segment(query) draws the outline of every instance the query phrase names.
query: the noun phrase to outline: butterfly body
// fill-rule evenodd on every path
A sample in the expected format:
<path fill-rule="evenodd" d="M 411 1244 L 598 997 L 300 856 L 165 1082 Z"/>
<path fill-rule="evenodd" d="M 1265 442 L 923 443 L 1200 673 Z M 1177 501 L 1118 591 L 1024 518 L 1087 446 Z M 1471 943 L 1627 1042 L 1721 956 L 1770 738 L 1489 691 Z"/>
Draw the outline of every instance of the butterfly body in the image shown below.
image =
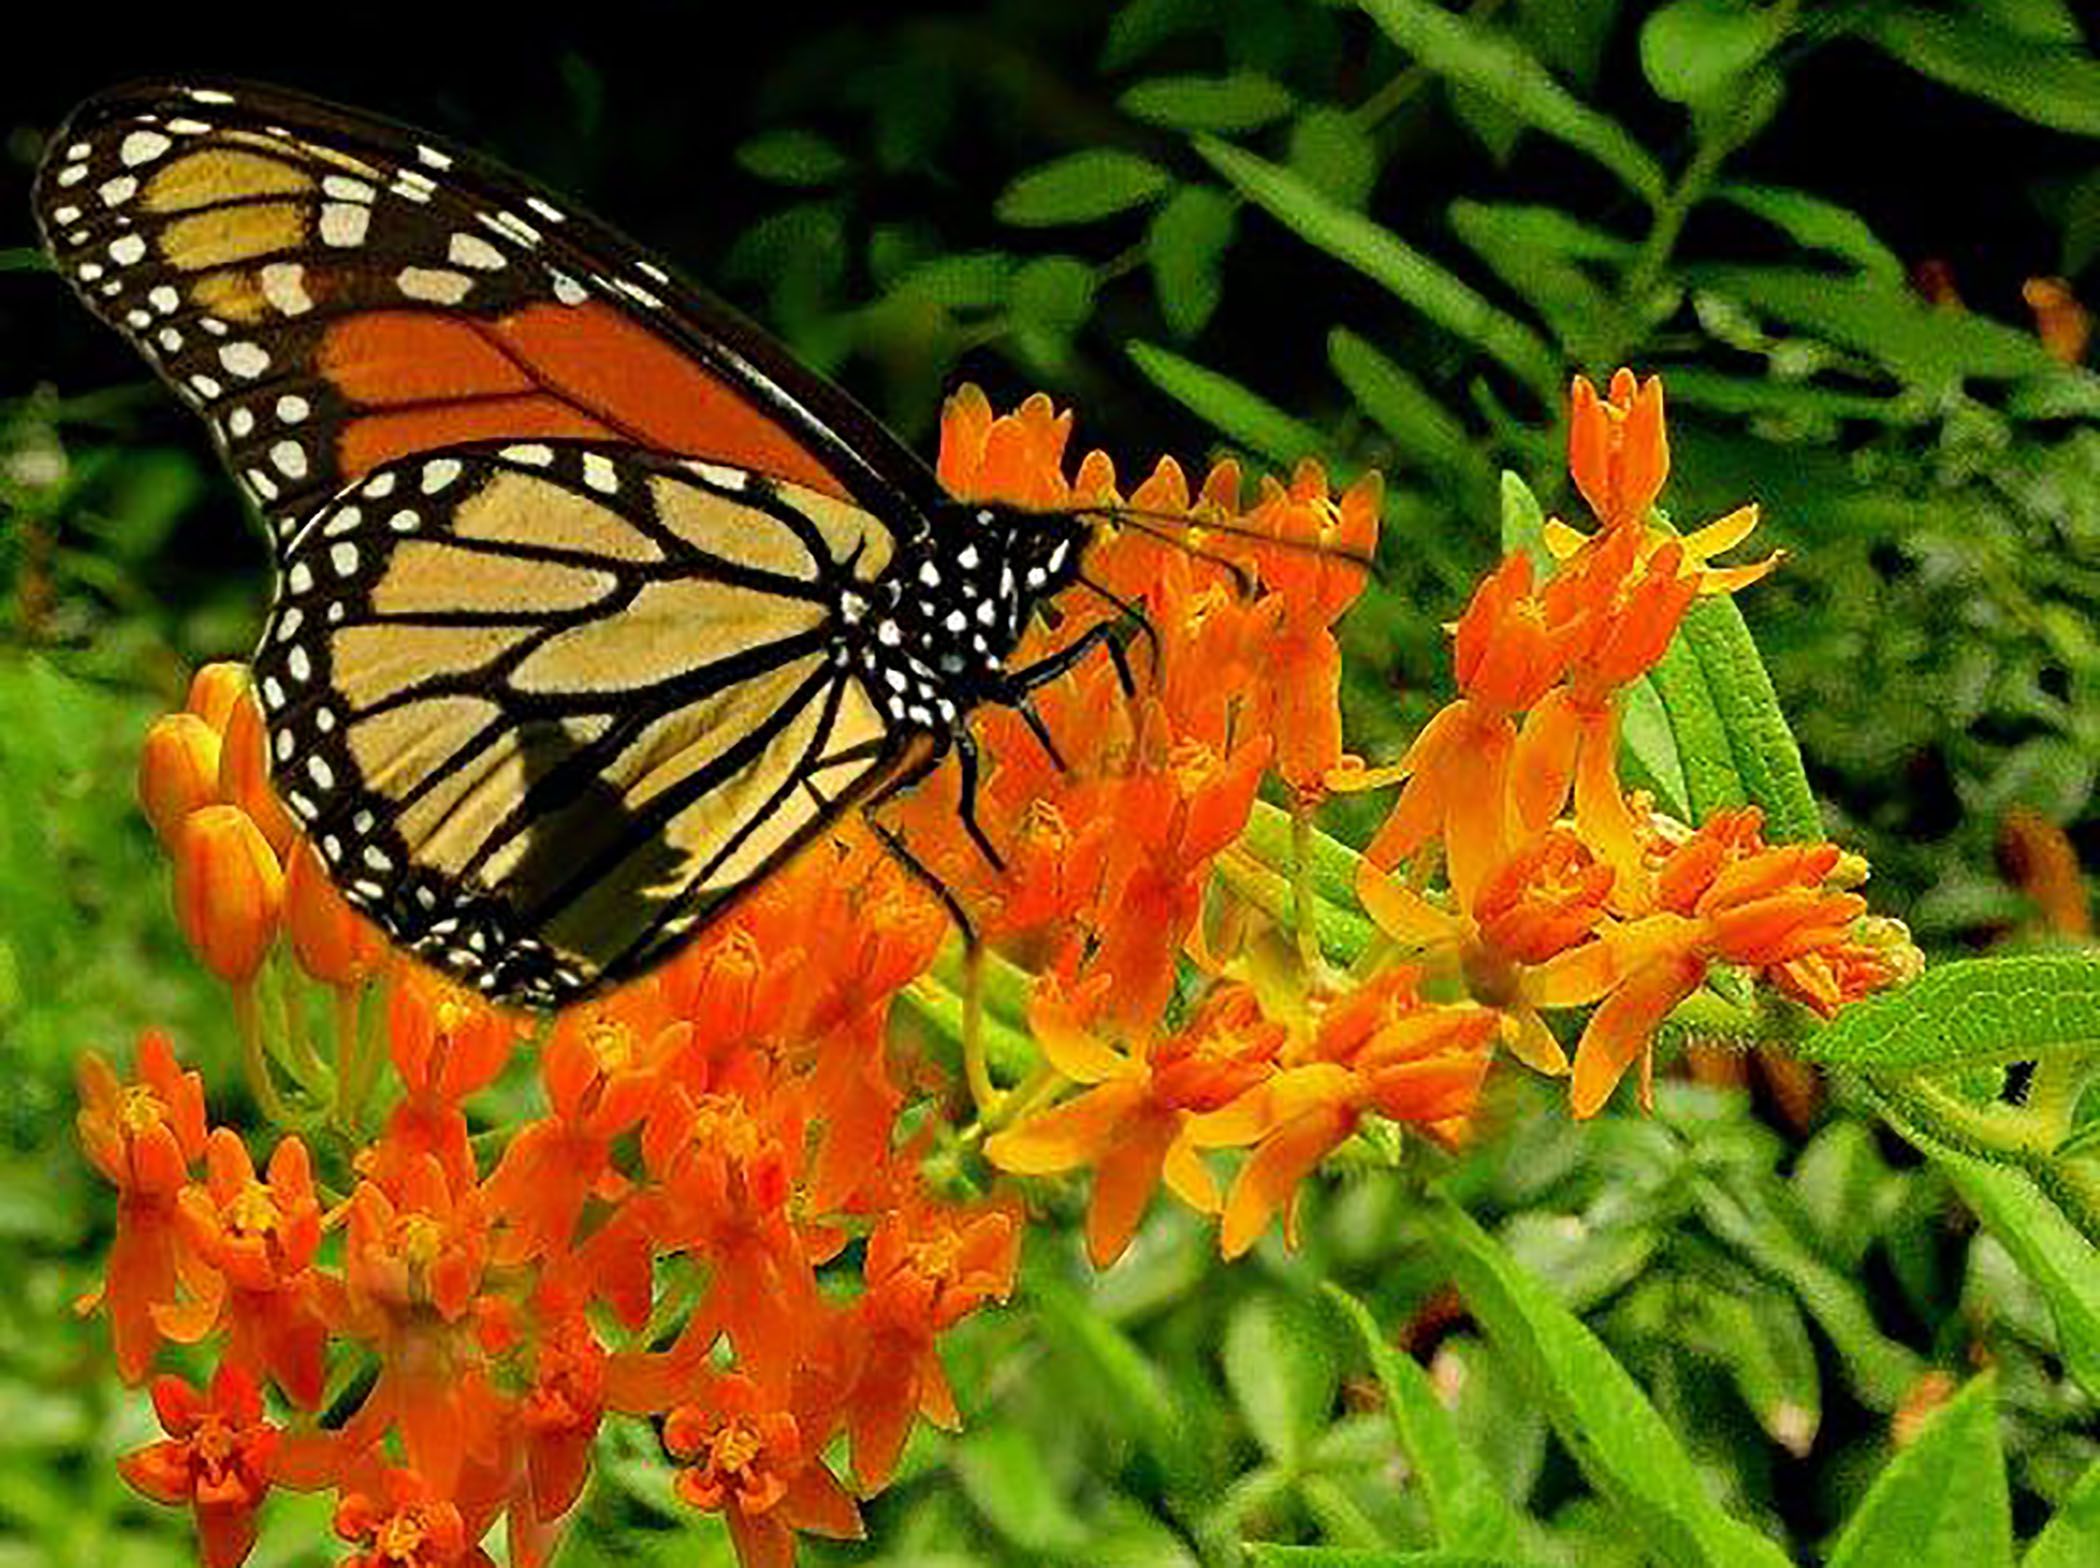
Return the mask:
<path fill-rule="evenodd" d="M 501 1000 L 554 1007 L 648 969 L 852 804 L 896 793 L 953 751 L 964 765 L 965 826 L 977 771 L 967 718 L 985 702 L 1016 703 L 1078 655 L 1071 649 L 1021 671 L 1009 659 L 1040 605 L 1075 580 L 1091 528 L 1082 518 L 960 502 L 856 404 L 607 228 L 495 165 L 384 120 L 244 84 L 146 84 L 93 99 L 55 139 L 38 181 L 38 214 L 59 269 L 201 415 L 269 530 L 279 583 L 253 666 L 276 786 L 344 893 L 406 947 Z"/>

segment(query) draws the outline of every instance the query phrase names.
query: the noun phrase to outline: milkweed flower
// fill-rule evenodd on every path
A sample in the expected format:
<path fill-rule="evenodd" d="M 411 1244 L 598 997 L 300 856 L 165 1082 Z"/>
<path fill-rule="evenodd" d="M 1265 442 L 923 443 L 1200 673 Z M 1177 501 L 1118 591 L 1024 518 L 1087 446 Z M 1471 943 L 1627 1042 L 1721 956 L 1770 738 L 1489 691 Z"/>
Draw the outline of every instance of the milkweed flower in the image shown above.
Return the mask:
<path fill-rule="evenodd" d="M 150 726 L 141 750 L 137 787 L 141 805 L 162 843 L 172 847 L 187 816 L 217 799 L 221 744 L 218 732 L 195 713 L 185 712 L 163 715 Z"/>
<path fill-rule="evenodd" d="M 121 1083 L 107 1061 L 93 1052 L 83 1056 L 78 1072 L 82 1106 L 77 1118 L 80 1140 L 92 1164 L 118 1191 L 116 1230 L 101 1291 L 89 1300 L 107 1307 L 118 1371 L 129 1382 L 144 1378 L 160 1338 L 154 1312 L 176 1303 L 179 1282 L 210 1283 L 184 1239 L 177 1216 L 177 1199 L 206 1143 L 203 1085 L 197 1073 L 180 1070 L 166 1036 L 150 1030 L 138 1040 L 136 1081 Z"/>
<path fill-rule="evenodd" d="M 1442 1142 L 1458 1139 L 1476 1104 L 1497 1023 L 1495 1012 L 1470 1003 L 1432 1004 L 1420 999 L 1420 970 L 1399 965 L 1335 1002 L 1321 1015 L 1308 1050 L 1229 1104 L 1191 1119 L 1186 1136 L 1198 1148 L 1250 1148 L 1226 1196 L 1221 1213 L 1220 1250 L 1228 1260 L 1247 1251 L 1281 1211 L 1287 1242 L 1295 1236 L 1295 1197 L 1301 1183 L 1325 1157 L 1350 1139 L 1371 1114 L 1412 1125 Z"/>
<path fill-rule="evenodd" d="M 1107 1267 L 1123 1253 L 1161 1181 L 1197 1212 L 1214 1213 L 1220 1204 L 1214 1182 L 1187 1134 L 1192 1118 L 1231 1103 L 1272 1074 L 1287 1032 L 1264 1016 L 1251 990 L 1236 986 L 1215 991 L 1185 1028 L 1157 1041 L 1142 1038 L 1129 1054 L 1117 1051 L 1086 1030 L 1070 1001 L 1053 986 L 1039 989 L 1030 1009 L 1031 1029 L 1051 1067 L 1082 1088 L 1080 1093 L 989 1138 L 985 1156 L 1004 1170 L 1023 1175 L 1045 1175 L 1089 1167 L 1096 1175 L 1085 1228 L 1089 1255 L 1097 1267 Z"/>
<path fill-rule="evenodd" d="M 745 1374 L 711 1374 L 700 1384 L 700 1396 L 671 1410 L 662 1429 L 665 1447 L 680 1466 L 673 1483 L 676 1495 L 694 1509 L 723 1515 L 744 1568 L 793 1568 L 795 1532 L 804 1531 L 841 1539 L 856 1539 L 864 1532 L 856 1503 L 823 1463 L 820 1449 L 823 1424 L 810 1405 L 782 1399 Z"/>
<path fill-rule="evenodd" d="M 280 1432 L 265 1419 L 260 1389 L 241 1363 L 222 1361 L 206 1393 L 174 1375 L 156 1378 L 152 1390 L 153 1405 L 167 1437 L 122 1457 L 117 1465 L 125 1480 L 150 1499 L 171 1506 L 188 1506 L 194 1514 L 204 1568 L 234 1568 L 246 1559 L 257 1537 L 256 1511 L 271 1488 L 271 1470 Z"/>
<path fill-rule="evenodd" d="M 412 1469 L 385 1468 L 370 1489 L 349 1492 L 335 1511 L 334 1533 L 357 1549 L 341 1568 L 494 1568 L 493 1559 L 477 1545 L 479 1530 L 471 1527 L 459 1506 Z"/>
<path fill-rule="evenodd" d="M 189 1245 L 214 1274 L 214 1283 L 185 1307 L 162 1312 L 157 1320 L 170 1339 L 192 1344 L 223 1327 L 228 1333 L 227 1357 L 244 1366 L 266 1370 L 293 1403 L 309 1410 L 319 1403 L 323 1391 L 327 1329 L 319 1308 L 319 1281 L 313 1267 L 322 1236 L 322 1220 L 306 1145 L 295 1135 L 281 1140 L 269 1161 L 267 1180 L 260 1179 L 246 1147 L 230 1128 L 214 1128 L 206 1144 L 206 1181 L 184 1188 L 179 1209 Z"/>
<path fill-rule="evenodd" d="M 1642 523 L 1667 479 L 1670 466 L 1662 383 L 1655 375 L 1641 383 L 1631 370 L 1621 368 L 1612 376 L 1607 395 L 1600 398 L 1594 385 L 1583 375 L 1573 378 L 1569 424 L 1569 469 L 1579 491 L 1608 530 Z"/>

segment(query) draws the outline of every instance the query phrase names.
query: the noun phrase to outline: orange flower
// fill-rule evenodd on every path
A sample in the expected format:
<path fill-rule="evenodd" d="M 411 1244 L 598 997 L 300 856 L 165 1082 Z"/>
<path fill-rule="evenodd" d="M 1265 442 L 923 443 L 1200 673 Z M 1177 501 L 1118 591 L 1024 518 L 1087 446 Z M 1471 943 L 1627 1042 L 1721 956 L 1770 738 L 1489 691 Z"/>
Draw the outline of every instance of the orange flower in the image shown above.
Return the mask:
<path fill-rule="evenodd" d="M 1581 493 L 1607 529 L 1641 524 L 1659 493 L 1669 472 L 1670 457 L 1666 434 L 1662 383 L 1656 376 L 1640 384 L 1631 370 L 1621 369 L 1612 376 L 1608 398 L 1601 401 L 1593 384 L 1583 375 L 1573 378 L 1569 438 L 1569 468 Z"/>
<path fill-rule="evenodd" d="M 207 1141 L 201 1079 L 178 1068 L 166 1036 L 150 1031 L 139 1038 L 137 1082 L 122 1084 L 104 1058 L 91 1052 L 80 1060 L 78 1133 L 90 1161 L 119 1190 L 116 1226 L 100 1300 L 109 1308 L 112 1342 L 120 1375 L 134 1383 L 145 1375 L 161 1337 L 153 1313 L 176 1302 L 179 1283 L 209 1287 L 211 1282 L 184 1243 L 177 1220 L 176 1198 Z"/>
<path fill-rule="evenodd" d="M 249 672 L 245 665 L 235 661 L 217 661 L 200 666 L 193 675 L 185 700 L 185 710 L 203 720 L 216 733 L 224 733 L 236 701 L 249 688 Z"/>
<path fill-rule="evenodd" d="M 208 805 L 190 813 L 181 824 L 175 848 L 174 895 L 176 913 L 191 947 L 214 974 L 232 986 L 245 987 L 253 981 L 274 939 L 282 903 L 283 878 L 276 856 L 253 820 L 236 805 Z"/>
<path fill-rule="evenodd" d="M 1470 904 L 1488 870 L 1506 857 L 1516 824 L 1511 821 L 1509 775 L 1518 735 L 1511 716 L 1538 703 L 1564 676 L 1577 627 L 1553 622 L 1542 599 L 1535 593 L 1531 560 L 1521 553 L 1509 556 L 1480 586 L 1456 627 L 1453 663 L 1461 696 L 1430 719 L 1396 767 L 1373 774 L 1331 776 L 1335 787 L 1370 788 L 1403 777 L 1408 782 L 1387 821 L 1364 852 L 1366 860 L 1386 871 L 1437 837 L 1443 839 L 1452 885 L 1462 904 Z"/>
<path fill-rule="evenodd" d="M 333 1525 L 337 1536 L 359 1548 L 340 1568 L 493 1568 L 493 1560 L 478 1546 L 459 1507 L 412 1469 L 385 1469 L 379 1480 L 376 1496 L 364 1490 L 347 1493 L 337 1509 Z"/>
<path fill-rule="evenodd" d="M 1416 1125 L 1438 1141 L 1455 1142 L 1471 1115 L 1487 1066 L 1498 1015 L 1471 1004 L 1429 1005 L 1419 999 L 1419 971 L 1400 966 L 1335 1002 L 1323 1016 L 1306 1058 L 1277 1072 L 1224 1108 L 1191 1119 L 1186 1136 L 1198 1148 L 1252 1147 L 1223 1203 L 1220 1251 L 1229 1260 L 1247 1251 L 1281 1210 L 1287 1241 L 1294 1241 L 1296 1188 L 1327 1155 L 1349 1139 L 1370 1114 Z"/>
<path fill-rule="evenodd" d="M 1571 1090 L 1574 1115 L 1595 1115 L 1636 1058 L 1643 1063 L 1643 1103 L 1649 1098 L 1653 1034 L 1667 1015 L 1704 983 L 1709 963 L 1719 961 L 1761 970 L 1800 993 L 1837 1003 L 1899 977 L 1904 966 L 1856 935 L 1865 900 L 1825 884 L 1840 869 L 1841 853 L 1834 844 L 1765 846 L 1759 811 L 1753 807 L 1717 814 L 1664 858 L 1653 879 L 1657 911 L 1605 934 L 1608 962 L 1594 968 L 1587 994 L 1572 995 L 1571 1003 L 1603 998 L 1578 1044 Z"/>
<path fill-rule="evenodd" d="M 1085 1091 L 986 1140 L 985 1156 L 1001 1168 L 1020 1175 L 1049 1175 L 1087 1166 L 1097 1173 L 1086 1223 L 1087 1250 L 1096 1267 L 1106 1267 L 1122 1255 L 1162 1179 L 1189 1206 L 1208 1214 L 1219 1206 L 1215 1184 L 1184 1134 L 1192 1117 L 1228 1104 L 1271 1074 L 1286 1031 L 1264 1017 L 1251 990 L 1236 985 L 1217 989 L 1185 1029 L 1159 1042 L 1142 1036 L 1131 1055 L 1117 1053 L 1085 1030 L 1070 1003 L 1052 985 L 1039 986 L 1030 1008 L 1030 1027 L 1050 1064 Z"/>
<path fill-rule="evenodd" d="M 222 1361 L 206 1395 L 177 1376 L 156 1378 L 151 1395 L 166 1438 L 121 1457 L 117 1466 L 128 1483 L 154 1501 L 173 1506 L 188 1505 L 195 1516 L 204 1568 L 234 1568 L 246 1558 L 256 1539 L 255 1511 L 270 1488 L 271 1467 L 279 1436 L 277 1428 L 263 1419 L 263 1401 L 253 1378 L 236 1361 Z"/>
<path fill-rule="evenodd" d="M 181 1217 L 191 1245 L 218 1276 L 221 1285 L 186 1308 L 160 1314 L 162 1330 L 178 1342 L 193 1343 L 224 1324 L 230 1330 L 228 1357 L 267 1371 L 295 1404 L 311 1410 L 323 1393 L 326 1328 L 318 1312 L 316 1277 L 312 1267 L 321 1236 L 321 1219 L 305 1144 L 295 1136 L 283 1138 L 272 1155 L 267 1182 L 260 1181 L 244 1143 L 227 1127 L 213 1131 L 206 1148 L 207 1181 L 181 1193 Z"/>
<path fill-rule="evenodd" d="M 354 1303 L 391 1313 L 428 1306 L 447 1322 L 457 1322 L 467 1311 L 479 1285 L 487 1253 L 487 1215 L 477 1193 L 455 1194 L 439 1161 L 428 1153 L 405 1159 L 394 1191 L 370 1179 L 360 1183 L 349 1202 L 345 1276 Z"/>
<path fill-rule="evenodd" d="M 541 1326 L 534 1351 L 532 1382 L 520 1406 L 533 1517 L 542 1523 L 556 1520 L 574 1504 L 588 1476 L 591 1447 L 605 1409 L 607 1356 L 582 1311 L 565 1311 Z"/>
<path fill-rule="evenodd" d="M 677 1495 L 696 1510 L 722 1513 L 743 1568 L 793 1568 L 795 1531 L 857 1540 L 863 1532 L 857 1506 L 821 1461 L 822 1427 L 812 1427 L 808 1409 L 793 1409 L 742 1373 L 709 1373 L 698 1397 L 671 1410 L 662 1431 L 667 1450 L 681 1465 L 674 1484 Z"/>
<path fill-rule="evenodd" d="M 142 807 L 163 844 L 172 847 L 188 814 L 216 800 L 221 747 L 218 733 L 199 716 L 188 712 L 163 715 L 150 726 L 141 750 L 137 789 Z"/>
<path fill-rule="evenodd" d="M 1199 912 L 1211 862 L 1244 828 L 1271 748 L 1267 737 L 1250 737 L 1222 758 L 1199 743 L 1177 744 L 1162 766 L 1136 773 L 1126 781 L 1119 804 L 1123 833 L 1110 844 L 1098 922 L 1099 945 L 1089 961 L 1091 971 L 1116 978 L 1110 1004 L 1118 1017 L 1134 1023 L 1157 1019 L 1170 993 L 1176 957 Z"/>
<path fill-rule="evenodd" d="M 908 1177 L 869 1239 L 863 1271 L 865 1288 L 855 1310 L 860 1352 L 845 1409 L 854 1467 L 863 1489 L 876 1491 L 889 1482 L 915 1414 L 951 1431 L 961 1424 L 958 1410 L 935 1346 L 936 1337 L 985 1304 L 1006 1299 L 1013 1285 L 1021 1238 L 1020 1217 L 1010 1204 L 950 1205 L 931 1201 L 915 1178 Z"/>
<path fill-rule="evenodd" d="M 1588 988 L 1587 975 L 1606 954 L 1593 938 L 1606 917 L 1605 905 L 1614 874 L 1577 835 L 1556 826 L 1530 838 L 1487 875 L 1471 906 L 1458 913 L 1441 908 L 1366 862 L 1360 867 L 1355 889 L 1366 913 L 1393 940 L 1460 974 L 1472 999 L 1501 1013 L 1499 1033 L 1504 1044 L 1529 1067 L 1548 1074 L 1566 1072 L 1568 1059 L 1538 1010 L 1565 1005 Z"/>
<path fill-rule="evenodd" d="M 521 1017 L 500 1011 L 476 993 L 419 966 L 403 964 L 396 972 L 388 999 L 388 1034 L 391 1058 L 407 1094 L 392 1113 L 369 1174 L 383 1182 L 391 1181 L 401 1162 L 425 1153 L 435 1155 L 453 1187 L 470 1187 L 476 1178 L 461 1101 L 493 1083 L 507 1064 L 526 1023 Z"/>
<path fill-rule="evenodd" d="M 1058 413 L 1050 398 L 1040 392 L 1028 398 L 1014 413 L 994 417 L 987 399 L 979 388 L 967 383 L 949 397 L 943 409 L 937 472 L 944 487 L 952 494 L 970 500 L 999 500 L 1022 506 L 1051 507 L 1067 505 L 1072 494 L 1061 470 L 1073 422 L 1072 412 Z"/>

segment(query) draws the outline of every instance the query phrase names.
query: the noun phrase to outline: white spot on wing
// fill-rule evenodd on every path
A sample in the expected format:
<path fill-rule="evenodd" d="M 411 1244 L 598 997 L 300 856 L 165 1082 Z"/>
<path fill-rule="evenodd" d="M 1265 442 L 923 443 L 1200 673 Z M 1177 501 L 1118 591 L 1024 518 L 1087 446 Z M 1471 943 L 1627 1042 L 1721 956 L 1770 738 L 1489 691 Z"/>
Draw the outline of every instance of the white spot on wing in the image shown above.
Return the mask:
<path fill-rule="evenodd" d="M 265 265 L 259 272 L 261 288 L 266 300 L 281 313 L 288 316 L 300 315 L 312 309 L 313 301 L 304 286 L 304 268 L 300 263 L 281 262 Z"/>
<path fill-rule="evenodd" d="M 364 242 L 370 222 L 370 209 L 362 205 L 344 202 L 332 202 L 323 205 L 320 226 L 321 237 L 326 244 L 340 248 L 356 247 Z"/>
<path fill-rule="evenodd" d="M 138 167 L 159 157 L 172 145 L 170 138 L 158 131 L 138 130 L 128 134 L 120 144 L 119 158 L 126 168 Z"/>
<path fill-rule="evenodd" d="M 458 305 L 472 289 L 473 280 L 464 274 L 449 269 L 406 267 L 397 276 L 396 283 L 402 294 L 409 298 L 425 302 L 447 305 Z"/>
<path fill-rule="evenodd" d="M 452 235 L 449 243 L 448 259 L 455 264 L 489 272 L 507 266 L 507 259 L 502 252 L 478 235 L 461 232 Z"/>

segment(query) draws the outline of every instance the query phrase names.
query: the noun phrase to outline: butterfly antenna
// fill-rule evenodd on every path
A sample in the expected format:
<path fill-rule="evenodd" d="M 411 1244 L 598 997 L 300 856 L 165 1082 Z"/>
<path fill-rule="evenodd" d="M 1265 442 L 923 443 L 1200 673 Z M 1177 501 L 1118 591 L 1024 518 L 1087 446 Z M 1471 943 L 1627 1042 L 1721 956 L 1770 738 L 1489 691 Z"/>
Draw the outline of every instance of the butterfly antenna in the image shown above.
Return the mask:
<path fill-rule="evenodd" d="M 1275 535 L 1226 521 L 1209 519 L 1169 510 L 1137 507 L 1119 503 L 1074 509 L 1081 515 L 1100 517 L 1115 523 L 1153 523 L 1170 532 L 1174 529 L 1212 533 L 1244 540 L 1268 548 L 1344 562 L 1362 569 L 1375 578 L 1381 577 L 1381 567 L 1372 553 L 1340 548 L 1313 540 Z M 1165 537 L 1160 531 L 1140 528 L 1145 533 L 1201 555 L 1205 553 L 1179 540 Z"/>
<path fill-rule="evenodd" d="M 1134 624 L 1147 643 L 1155 678 L 1160 673 L 1162 653 L 1161 642 L 1157 629 L 1141 605 L 1117 593 L 1082 573 L 1076 579 L 1077 584 L 1098 596 Z"/>
<path fill-rule="evenodd" d="M 1104 518 L 1188 555 L 1219 567 L 1231 576 L 1236 593 L 1243 598 L 1251 598 L 1258 584 L 1254 574 L 1241 564 L 1194 543 L 1189 539 L 1153 525 L 1152 517 L 1134 512 L 1089 507 L 1076 510 L 1073 515 Z M 1180 519 L 1185 529 L 1205 526 Z"/>

